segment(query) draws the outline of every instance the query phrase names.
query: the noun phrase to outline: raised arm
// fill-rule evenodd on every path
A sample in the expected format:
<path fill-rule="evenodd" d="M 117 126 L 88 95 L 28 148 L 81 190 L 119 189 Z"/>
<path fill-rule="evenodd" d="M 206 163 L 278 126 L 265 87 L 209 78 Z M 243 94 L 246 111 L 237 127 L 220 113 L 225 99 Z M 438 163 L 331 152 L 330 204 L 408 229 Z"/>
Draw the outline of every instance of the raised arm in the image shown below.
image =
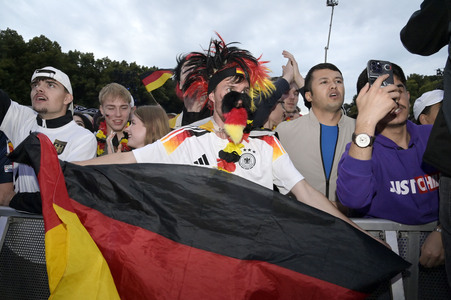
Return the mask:
<path fill-rule="evenodd" d="M 403 44 L 407 50 L 413 53 L 423 55 L 430 55 L 437 52 L 449 43 L 449 35 L 448 28 L 449 18 L 448 13 L 451 6 L 448 1 L 436 0 L 425 0 L 421 5 L 421 9 L 413 13 L 410 19 L 400 33 L 400 37 Z"/>
<path fill-rule="evenodd" d="M 366 134 L 372 137 L 375 135 L 376 127 L 379 121 L 383 119 L 389 112 L 396 109 L 399 105 L 392 99 L 399 96 L 396 85 L 389 85 L 381 88 L 382 81 L 389 77 L 386 75 L 381 75 L 370 88 L 368 83 L 362 88 L 356 100 L 359 113 L 356 120 L 355 134 Z M 373 147 L 360 148 L 355 143 L 351 143 L 349 151 L 349 156 L 361 160 L 369 160 L 371 159 Z"/>
<path fill-rule="evenodd" d="M 293 70 L 292 81 L 297 85 L 299 89 L 304 87 L 305 83 L 305 81 L 303 77 L 300 73 L 297 61 L 291 53 L 285 50 L 282 53 L 284 57 L 288 59 L 288 63 L 292 66 Z M 289 83 L 291 83 L 290 80 Z"/>

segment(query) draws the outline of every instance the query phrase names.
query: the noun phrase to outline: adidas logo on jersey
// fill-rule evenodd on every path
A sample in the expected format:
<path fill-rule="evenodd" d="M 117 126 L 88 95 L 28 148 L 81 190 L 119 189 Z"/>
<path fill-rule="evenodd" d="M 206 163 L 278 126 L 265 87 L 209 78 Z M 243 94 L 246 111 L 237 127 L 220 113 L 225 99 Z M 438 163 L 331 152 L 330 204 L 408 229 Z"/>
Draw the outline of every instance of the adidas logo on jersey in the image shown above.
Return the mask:
<path fill-rule="evenodd" d="M 210 164 L 205 154 L 204 154 L 196 161 L 194 161 L 194 164 L 197 165 L 210 165 Z"/>

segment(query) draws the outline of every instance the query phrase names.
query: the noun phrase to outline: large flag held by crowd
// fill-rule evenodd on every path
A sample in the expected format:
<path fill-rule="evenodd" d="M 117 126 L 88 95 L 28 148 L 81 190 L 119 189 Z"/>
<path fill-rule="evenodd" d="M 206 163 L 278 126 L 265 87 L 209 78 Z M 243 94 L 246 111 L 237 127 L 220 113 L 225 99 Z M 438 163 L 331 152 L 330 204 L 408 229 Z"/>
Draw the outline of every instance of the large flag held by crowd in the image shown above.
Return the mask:
<path fill-rule="evenodd" d="M 319 299 L 363 299 L 383 282 L 405 269 L 409 264 L 383 245 L 341 220 L 285 196 L 226 172 L 196 166 L 155 164 L 109 165 L 83 167 L 59 161 L 54 147 L 45 135 L 32 133 L 14 152 L 13 159 L 31 164 L 38 175 L 41 191 L 45 229 L 46 257 L 51 297 L 69 299 Z"/>

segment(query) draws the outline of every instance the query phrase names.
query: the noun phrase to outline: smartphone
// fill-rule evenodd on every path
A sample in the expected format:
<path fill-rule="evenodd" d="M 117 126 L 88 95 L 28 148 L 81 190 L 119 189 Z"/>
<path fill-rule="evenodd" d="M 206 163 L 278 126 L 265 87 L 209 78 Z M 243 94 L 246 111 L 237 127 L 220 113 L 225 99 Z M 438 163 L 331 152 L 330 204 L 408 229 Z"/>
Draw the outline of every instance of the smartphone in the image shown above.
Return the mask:
<path fill-rule="evenodd" d="M 367 64 L 368 82 L 369 80 L 370 85 L 372 85 L 376 79 L 380 76 L 385 74 L 389 74 L 389 77 L 382 82 L 381 86 L 386 86 L 390 84 L 394 84 L 393 73 L 393 71 L 391 63 L 387 61 L 375 60 L 369 60 Z"/>

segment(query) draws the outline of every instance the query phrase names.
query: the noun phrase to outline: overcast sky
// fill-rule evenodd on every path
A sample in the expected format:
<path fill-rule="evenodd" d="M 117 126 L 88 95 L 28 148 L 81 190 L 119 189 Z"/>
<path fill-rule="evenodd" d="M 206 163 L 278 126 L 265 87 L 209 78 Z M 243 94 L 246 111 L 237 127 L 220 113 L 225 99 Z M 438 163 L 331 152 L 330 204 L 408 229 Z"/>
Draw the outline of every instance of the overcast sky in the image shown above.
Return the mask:
<path fill-rule="evenodd" d="M 225 1 L 205 0 L 192 1 L 172 0 L 148 1 L 132 0 L 79 0 L 75 1 L 61 0 L 0 0 L 0 30 L 8 28 L 15 30 L 27 41 L 33 37 L 43 35 L 59 44 L 64 52 L 74 50 L 93 53 L 96 59 L 107 57 L 113 60 L 132 62 L 148 67 L 171 68 L 175 66 L 176 58 L 179 54 L 201 50 L 207 47 L 216 30 L 228 42 L 240 42 L 242 47 L 270 62 L 269 66 L 275 76 L 281 75 L 281 66 L 287 62 L 281 54 L 284 49 L 294 54 L 300 66 L 300 70 L 304 77 L 310 67 L 324 61 L 332 8 L 326 6 L 326 0 L 229 0 Z M 407 74 L 434 75 L 437 68 L 443 68 L 448 53 L 445 48 L 433 56 L 423 57 L 409 53 L 400 42 L 399 33 L 413 12 L 419 9 L 421 0 L 340 0 L 334 10 L 329 49 L 327 53 L 327 62 L 333 63 L 343 72 L 346 89 L 345 102 L 350 102 L 355 94 L 355 81 L 369 59 L 380 59 L 392 61 L 400 65 Z"/>

